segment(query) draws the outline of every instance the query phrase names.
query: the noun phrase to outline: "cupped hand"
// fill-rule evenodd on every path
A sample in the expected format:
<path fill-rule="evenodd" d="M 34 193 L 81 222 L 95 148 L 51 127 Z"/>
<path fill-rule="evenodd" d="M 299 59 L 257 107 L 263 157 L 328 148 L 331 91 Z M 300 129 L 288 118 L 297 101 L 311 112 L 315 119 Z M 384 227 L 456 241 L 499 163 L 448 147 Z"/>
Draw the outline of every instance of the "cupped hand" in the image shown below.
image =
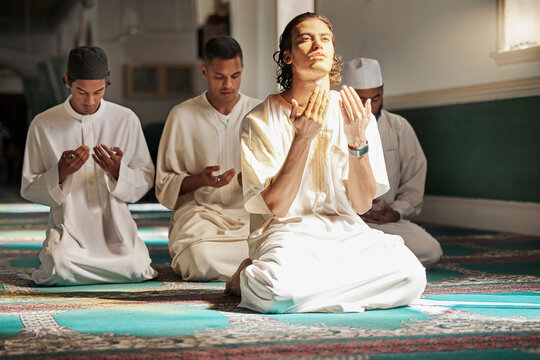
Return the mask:
<path fill-rule="evenodd" d="M 220 171 L 220 166 L 208 166 L 198 175 L 200 182 L 202 186 L 209 186 L 219 188 L 227 185 L 233 180 L 236 173 L 236 170 L 233 168 L 230 169 L 221 174 L 215 175 L 214 176 L 214 172 Z"/>
<path fill-rule="evenodd" d="M 310 141 L 318 134 L 324 122 L 328 108 L 329 100 L 329 90 L 317 87 L 310 96 L 307 106 L 301 115 L 297 116 L 298 103 L 294 98 L 292 101 L 292 106 L 290 115 L 290 119 L 294 126 L 296 135 L 302 139 Z"/>
<path fill-rule="evenodd" d="M 399 221 L 401 216 L 400 213 L 388 206 L 378 210 L 371 209 L 360 217 L 364 220 L 364 221 L 377 224 L 382 224 Z"/>
<path fill-rule="evenodd" d="M 86 145 L 82 145 L 74 150 L 67 150 L 63 152 L 61 157 L 58 163 L 59 183 L 62 184 L 66 177 L 74 173 L 80 169 L 84 163 L 88 160 L 90 151 Z"/>
<path fill-rule="evenodd" d="M 92 157 L 97 164 L 105 171 L 111 174 L 115 180 L 118 180 L 120 168 L 121 160 L 123 156 L 123 153 L 121 149 L 117 147 L 112 147 L 110 148 L 103 144 L 98 145 L 93 148 L 94 152 L 92 155 Z"/>
<path fill-rule="evenodd" d="M 342 112 L 344 119 L 344 130 L 350 147 L 355 149 L 359 148 L 367 143 L 366 134 L 366 129 L 369 123 L 371 116 L 371 100 L 367 99 L 365 106 L 362 103 L 361 99 L 352 87 L 344 86 L 340 92 L 340 103 Z"/>

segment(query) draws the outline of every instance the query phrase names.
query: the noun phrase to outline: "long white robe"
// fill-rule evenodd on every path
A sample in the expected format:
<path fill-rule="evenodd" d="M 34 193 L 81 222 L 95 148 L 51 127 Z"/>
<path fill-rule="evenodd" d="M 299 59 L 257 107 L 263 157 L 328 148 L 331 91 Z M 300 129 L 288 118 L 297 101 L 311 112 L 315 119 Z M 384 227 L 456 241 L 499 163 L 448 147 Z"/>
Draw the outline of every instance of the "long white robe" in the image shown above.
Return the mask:
<path fill-rule="evenodd" d="M 81 115 L 74 111 L 69 102 L 70 96 L 66 101 L 36 116 L 29 128 L 24 159 L 21 189 L 21 195 L 28 200 L 51 207 L 46 238 L 39 256 L 42 266 L 32 274 L 34 282 L 43 285 L 72 285 L 98 283 L 136 282 L 154 278 L 157 274 L 150 266 L 151 261 L 146 246 L 137 235 L 137 228 L 126 203 L 138 201 L 151 187 L 154 173 L 154 169 L 138 118 L 130 109 L 102 100 L 99 109 L 93 115 Z M 123 152 L 118 180 L 116 180 L 97 165 L 91 156 L 80 169 L 67 177 L 59 186 L 58 163 L 63 151 L 76 149 L 83 144 L 91 148 L 100 144 L 119 147 Z"/>
<path fill-rule="evenodd" d="M 400 221 L 383 224 L 367 223 L 370 227 L 381 230 L 386 233 L 400 235 L 404 240 L 407 247 L 412 250 L 426 268 L 432 268 L 442 257 L 442 250 L 437 240 L 419 226 L 409 220 L 420 213 L 422 208 L 426 174 L 427 170 L 427 161 L 420 144 L 411 125 L 401 116 L 382 110 L 377 122 L 383 148 L 386 167 L 390 185 L 390 190 L 379 198 L 380 202 L 374 207 L 388 206 L 400 213 L 401 217 Z"/>
<path fill-rule="evenodd" d="M 327 118 L 327 129 L 323 130 L 329 145 L 324 155 L 326 166 L 316 165 L 316 149 L 318 140 L 312 142 L 308 159 L 298 194 L 284 217 L 278 218 L 271 214 L 260 194 L 279 170 L 284 162 L 294 137 L 294 129 L 289 119 L 290 107 L 280 95 L 273 95 L 247 115 L 242 124 L 241 132 L 243 189 L 246 209 L 251 213 L 253 222 L 262 225 L 248 237 L 250 256 L 253 262 L 240 273 L 241 301 L 239 306 L 262 312 L 279 313 L 325 311 L 361 311 L 365 309 L 394 307 L 408 304 L 419 298 L 425 286 L 425 270 L 400 237 L 386 234 L 368 227 L 354 211 L 347 195 L 348 163 L 348 146 L 343 127 L 343 119 L 339 105 L 339 93 L 332 91 Z M 369 157 L 377 186 L 376 197 L 388 190 L 388 183 L 376 121 L 373 116 L 366 133 L 370 148 Z M 322 174 L 324 179 L 322 187 L 318 187 L 317 174 Z"/>
<path fill-rule="evenodd" d="M 173 210 L 169 230 L 169 249 L 172 259 L 172 267 L 184 280 L 203 281 L 226 280 L 235 272 L 240 262 L 248 256 L 248 251 L 246 239 L 249 234 L 249 214 L 244 210 L 241 188 L 236 177 L 227 185 L 220 188 L 202 187 L 191 193 L 179 195 L 184 178 L 201 172 L 208 166 L 218 165 L 222 168 L 215 175 L 232 168 L 240 173 L 240 160 L 239 127 L 243 117 L 261 101 L 242 95 L 229 115 L 228 120 L 209 103 L 205 93 L 173 107 L 169 115 L 161 139 L 158 153 L 156 183 L 156 195 L 161 204 Z"/>

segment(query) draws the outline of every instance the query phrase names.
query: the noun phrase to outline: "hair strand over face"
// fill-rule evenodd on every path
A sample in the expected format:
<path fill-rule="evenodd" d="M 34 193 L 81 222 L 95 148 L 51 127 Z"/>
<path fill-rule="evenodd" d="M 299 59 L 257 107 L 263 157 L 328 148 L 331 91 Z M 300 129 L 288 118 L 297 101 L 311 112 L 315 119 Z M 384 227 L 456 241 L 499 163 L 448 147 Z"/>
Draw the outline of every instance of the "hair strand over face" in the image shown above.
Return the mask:
<path fill-rule="evenodd" d="M 273 56 L 277 64 L 277 81 L 281 88 L 284 90 L 291 88 L 293 75 L 292 70 L 292 65 L 286 63 L 284 57 L 285 50 L 286 51 L 290 52 L 292 48 L 292 32 L 295 26 L 307 20 L 314 19 L 322 21 L 329 29 L 332 35 L 332 42 L 334 45 L 334 33 L 333 28 L 329 20 L 325 16 L 315 13 L 307 12 L 297 16 L 288 23 L 280 37 L 279 42 L 279 51 L 276 51 Z M 341 80 L 341 57 L 334 52 L 333 63 L 329 74 L 330 80 L 330 85 L 340 84 Z"/>

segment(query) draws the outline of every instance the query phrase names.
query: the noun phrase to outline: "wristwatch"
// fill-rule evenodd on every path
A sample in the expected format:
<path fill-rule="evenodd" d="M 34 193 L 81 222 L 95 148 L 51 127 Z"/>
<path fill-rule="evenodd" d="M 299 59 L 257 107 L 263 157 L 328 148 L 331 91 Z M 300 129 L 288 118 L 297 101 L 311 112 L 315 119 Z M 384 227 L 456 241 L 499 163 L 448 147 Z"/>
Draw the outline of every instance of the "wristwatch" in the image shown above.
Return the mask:
<path fill-rule="evenodd" d="M 366 144 L 357 149 L 352 149 L 350 146 L 348 149 L 350 154 L 357 157 L 360 157 L 368 153 L 369 147 L 367 142 Z"/>

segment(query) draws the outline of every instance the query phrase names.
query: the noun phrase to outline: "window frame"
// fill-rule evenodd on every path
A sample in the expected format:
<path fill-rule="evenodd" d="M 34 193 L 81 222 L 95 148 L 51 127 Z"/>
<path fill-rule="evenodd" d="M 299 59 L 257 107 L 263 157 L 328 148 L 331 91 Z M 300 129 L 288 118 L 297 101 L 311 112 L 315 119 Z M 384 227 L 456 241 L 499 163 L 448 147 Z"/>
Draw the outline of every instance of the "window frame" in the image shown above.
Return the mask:
<path fill-rule="evenodd" d="M 540 60 L 540 45 L 538 45 L 522 49 L 505 49 L 505 20 L 504 11 L 505 13 L 506 0 L 497 0 L 497 49 L 491 56 L 499 66 L 519 63 L 536 61 Z"/>

